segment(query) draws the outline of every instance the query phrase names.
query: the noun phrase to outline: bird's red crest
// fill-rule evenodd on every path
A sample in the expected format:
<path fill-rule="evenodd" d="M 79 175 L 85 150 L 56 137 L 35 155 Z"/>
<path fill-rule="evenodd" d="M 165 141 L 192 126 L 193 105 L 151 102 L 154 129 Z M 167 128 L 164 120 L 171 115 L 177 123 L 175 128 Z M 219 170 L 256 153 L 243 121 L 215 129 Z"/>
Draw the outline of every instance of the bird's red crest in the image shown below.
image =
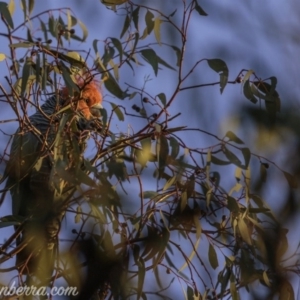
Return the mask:
<path fill-rule="evenodd" d="M 82 79 L 78 79 L 77 84 L 81 90 L 80 93 L 76 92 L 75 92 L 73 97 L 71 99 L 69 97 L 69 91 L 67 87 L 65 87 L 61 90 L 63 98 L 68 99 L 69 99 L 66 103 L 70 101 L 74 104 L 75 104 L 76 110 L 81 112 L 87 119 L 91 119 L 93 116 L 90 110 L 90 108 L 94 107 L 98 105 L 101 105 L 102 101 L 102 95 L 99 87 L 96 81 L 91 81 L 87 83 Z"/>

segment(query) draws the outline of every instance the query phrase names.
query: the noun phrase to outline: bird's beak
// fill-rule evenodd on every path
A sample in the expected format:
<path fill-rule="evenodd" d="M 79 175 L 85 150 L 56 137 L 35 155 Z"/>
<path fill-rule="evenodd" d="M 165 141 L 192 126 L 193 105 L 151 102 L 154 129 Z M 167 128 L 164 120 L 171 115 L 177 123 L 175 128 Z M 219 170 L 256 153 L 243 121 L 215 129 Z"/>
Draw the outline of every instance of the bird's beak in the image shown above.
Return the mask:
<path fill-rule="evenodd" d="M 96 104 L 91 107 L 94 109 L 103 109 L 103 106 L 99 103 L 100 104 Z"/>
<path fill-rule="evenodd" d="M 100 104 L 96 104 L 91 107 L 90 106 L 90 111 L 93 116 L 97 118 L 101 117 L 101 109 L 103 109 L 103 106 L 99 103 Z"/>

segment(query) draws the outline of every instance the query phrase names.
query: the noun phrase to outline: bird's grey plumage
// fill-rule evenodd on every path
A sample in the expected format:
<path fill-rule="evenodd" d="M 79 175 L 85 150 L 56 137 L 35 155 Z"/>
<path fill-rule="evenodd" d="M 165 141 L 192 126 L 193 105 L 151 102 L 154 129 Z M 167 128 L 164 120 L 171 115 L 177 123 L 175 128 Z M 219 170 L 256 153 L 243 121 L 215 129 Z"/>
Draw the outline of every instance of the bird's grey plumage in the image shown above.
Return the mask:
<path fill-rule="evenodd" d="M 23 217 L 24 220 L 22 234 L 18 239 L 17 246 L 26 245 L 17 255 L 16 264 L 21 274 L 27 274 L 37 278 L 40 283 L 45 285 L 51 276 L 54 268 L 55 254 L 57 250 L 58 242 L 57 240 L 61 222 L 64 212 L 62 208 L 62 203 L 54 203 L 55 188 L 49 177 L 53 176 L 53 159 L 54 145 L 60 123 L 60 119 L 55 114 L 62 105 L 62 101 L 53 96 L 47 100 L 35 114 L 29 117 L 29 123 L 15 133 L 12 143 L 10 158 L 6 168 L 6 173 L 8 177 L 6 188 L 10 190 L 12 198 L 12 211 L 15 216 Z"/>

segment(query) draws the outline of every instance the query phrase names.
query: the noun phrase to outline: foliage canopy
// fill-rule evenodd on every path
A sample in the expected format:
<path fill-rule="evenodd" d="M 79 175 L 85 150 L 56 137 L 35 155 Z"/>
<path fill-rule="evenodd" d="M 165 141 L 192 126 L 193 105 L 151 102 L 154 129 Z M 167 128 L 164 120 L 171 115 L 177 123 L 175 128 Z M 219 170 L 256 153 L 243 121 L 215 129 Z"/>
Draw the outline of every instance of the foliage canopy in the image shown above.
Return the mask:
<path fill-rule="evenodd" d="M 299 273 L 296 261 L 297 252 L 290 257 L 286 256 L 288 248 L 287 231 L 254 187 L 251 169 L 260 166 L 260 183 L 264 184 L 270 166 L 280 171 L 292 190 L 298 186 L 295 177 L 271 161 L 251 151 L 244 139 L 230 130 L 222 138 L 204 129 L 173 125 L 181 111 L 171 114 L 169 110 L 184 91 L 212 86 L 223 92 L 227 85 L 242 86 L 244 98 L 257 105 L 263 103 L 270 128 L 274 125 L 281 106 L 277 90 L 277 79 L 273 76 L 263 80 L 252 70 L 242 70 L 232 78 L 226 62 L 221 58 L 198 58 L 189 70 L 184 66 L 186 59 L 187 33 L 192 19 L 210 17 L 197 0 L 182 1 L 170 15 L 156 8 L 125 0 L 101 0 L 100 4 L 123 20 L 123 26 L 119 28 L 119 36 L 93 40 L 88 50 L 70 48 L 76 42 L 85 43 L 88 39 L 88 29 L 69 8 L 53 9 L 33 15 L 35 0 L 22 0 L 20 4 L 24 18 L 21 22 L 15 17 L 15 2 L 11 0 L 8 4 L 0 1 L 1 22 L 7 30 L 1 33 L 8 41 L 7 53 L 0 54 L 1 64 L 8 67 L 4 81 L 1 85 L 1 105 L 10 116 L 8 121 L 1 113 L 2 138 L 7 141 L 0 158 L 3 164 L 7 161 L 12 134 L 6 124 L 17 121 L 19 128 L 24 128 L 29 116 L 52 94 L 58 94 L 63 85 L 72 93 L 78 90 L 76 78 L 88 74 L 98 79 L 109 96 L 116 98 L 102 109 L 103 129 L 91 133 L 84 157 L 84 167 L 71 177 L 60 163 L 64 156 L 53 156 L 53 162 L 62 181 L 71 185 L 74 190 L 65 209 L 67 222 L 62 222 L 62 231 L 67 238 L 61 238 L 61 245 L 52 279 L 52 284 L 82 287 L 92 276 L 99 277 L 99 281 L 88 286 L 95 299 L 172 299 L 172 289 L 182 288 L 180 299 L 240 299 L 243 293 L 247 293 L 254 282 L 265 288 L 269 297 L 279 294 L 281 299 L 295 299 L 288 273 Z M 134 78 L 137 67 L 154 77 L 168 68 L 178 76 L 172 94 L 168 96 L 164 91 L 147 89 L 150 77 L 145 77 L 143 86 L 126 83 L 123 73 Z M 15 276 L 14 259 L 17 250 L 15 232 L 1 243 L 0 262 L 8 267 L 0 269 L 11 279 Z M 193 71 L 205 63 L 217 76 L 215 82 L 189 84 L 189 78 Z M 16 215 L 6 215 L 0 219 L 1 232 L 26 221 Z M 235 177 L 229 188 L 221 185 L 223 175 L 234 168 Z M 164 29 L 168 25 L 177 37 L 173 44 L 167 43 Z M 120 124 L 131 124 L 126 132 L 114 129 Z M 90 263 L 86 252 L 87 248 L 95 250 Z M 208 146 L 202 143 L 208 136 L 213 142 Z M 25 285 L 21 269 L 18 284 Z M 2 190 L 3 198 L 9 199 L 8 191 Z M 78 258 L 80 250 L 83 254 L 84 262 Z M 193 140 L 186 138 L 187 133 L 192 134 Z M 153 281 L 154 288 L 149 288 L 148 283 Z M 61 111 L 61 115 L 66 115 L 68 111 Z"/>

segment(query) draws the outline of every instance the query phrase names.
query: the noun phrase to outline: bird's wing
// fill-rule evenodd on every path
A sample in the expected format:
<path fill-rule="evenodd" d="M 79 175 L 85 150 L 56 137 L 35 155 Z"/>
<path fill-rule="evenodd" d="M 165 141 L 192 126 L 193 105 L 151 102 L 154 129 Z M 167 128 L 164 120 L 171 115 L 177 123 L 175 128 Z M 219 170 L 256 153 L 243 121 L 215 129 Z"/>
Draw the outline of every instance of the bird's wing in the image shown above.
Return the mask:
<path fill-rule="evenodd" d="M 19 131 L 17 131 L 13 139 L 11 150 L 10 158 L 7 164 L 5 173 L 7 174 L 8 178 L 6 185 L 6 188 L 10 190 L 11 192 L 13 204 L 13 214 L 18 215 L 21 209 L 21 206 L 23 202 L 22 198 L 26 197 L 29 188 L 28 183 L 28 177 L 37 160 L 39 156 L 39 141 L 37 137 L 31 132 L 22 133 Z"/>

